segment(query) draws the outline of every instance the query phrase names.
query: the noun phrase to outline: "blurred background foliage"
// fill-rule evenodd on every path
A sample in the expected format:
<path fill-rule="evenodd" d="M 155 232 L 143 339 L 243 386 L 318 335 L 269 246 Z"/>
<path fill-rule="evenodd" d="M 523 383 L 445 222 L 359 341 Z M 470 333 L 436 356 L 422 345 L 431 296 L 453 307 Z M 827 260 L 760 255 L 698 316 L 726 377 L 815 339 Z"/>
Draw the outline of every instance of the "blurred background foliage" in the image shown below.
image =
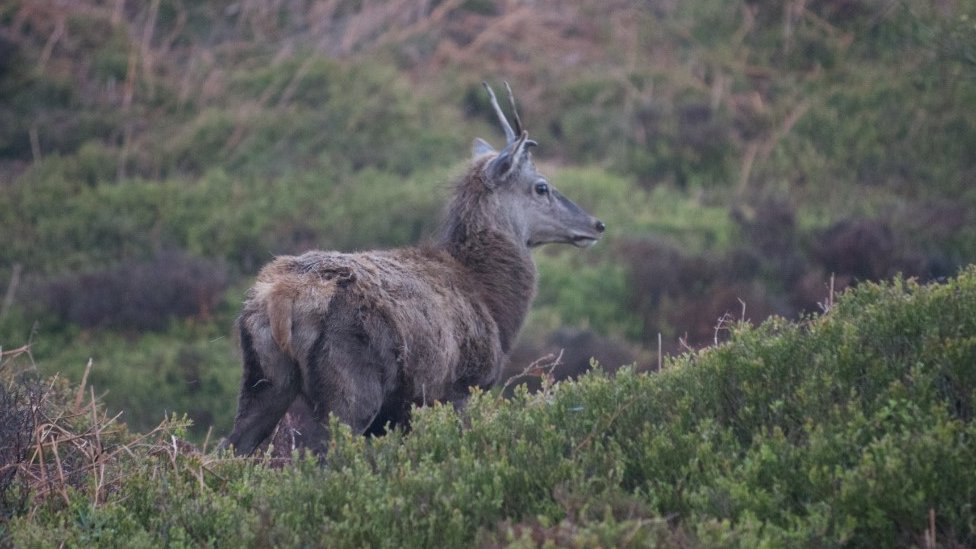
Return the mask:
<path fill-rule="evenodd" d="M 90 380 L 136 429 L 149 428 L 171 411 L 190 413 L 197 438 L 230 428 L 239 367 L 231 328 L 245 287 L 270 257 L 316 247 L 349 250 L 405 245 L 434 235 L 441 208 L 476 136 L 501 141 L 480 82 L 512 81 L 527 128 L 540 143 L 537 161 L 564 192 L 608 223 L 607 238 L 592 250 L 544 249 L 538 252 L 540 292 L 510 370 L 515 373 L 548 351 L 564 349 L 565 375 L 581 372 L 594 355 L 609 367 L 636 360 L 638 368 L 657 369 L 658 341 L 666 354 L 719 338 L 718 319 L 729 315 L 759 322 L 772 313 L 792 317 L 818 311 L 829 290 L 900 273 L 926 280 L 950 275 L 976 257 L 976 0 L 704 0 L 605 0 L 245 1 L 12 0 L 0 7 L 0 345 L 8 348 L 30 341 L 38 369 L 79 379 L 90 356 L 95 361 Z"/>

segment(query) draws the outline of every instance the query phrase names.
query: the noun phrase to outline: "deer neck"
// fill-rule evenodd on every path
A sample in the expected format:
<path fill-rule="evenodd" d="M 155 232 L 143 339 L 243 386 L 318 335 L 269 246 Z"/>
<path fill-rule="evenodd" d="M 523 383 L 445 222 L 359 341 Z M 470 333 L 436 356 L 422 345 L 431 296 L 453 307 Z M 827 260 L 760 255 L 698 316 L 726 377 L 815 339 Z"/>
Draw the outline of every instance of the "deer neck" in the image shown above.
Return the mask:
<path fill-rule="evenodd" d="M 461 226 L 454 225 L 452 234 L 447 235 L 444 244 L 449 254 L 465 267 L 480 291 L 481 295 L 498 327 L 501 346 L 504 353 L 508 353 L 520 330 L 536 291 L 536 269 L 529 248 L 512 237 L 495 229 Z"/>

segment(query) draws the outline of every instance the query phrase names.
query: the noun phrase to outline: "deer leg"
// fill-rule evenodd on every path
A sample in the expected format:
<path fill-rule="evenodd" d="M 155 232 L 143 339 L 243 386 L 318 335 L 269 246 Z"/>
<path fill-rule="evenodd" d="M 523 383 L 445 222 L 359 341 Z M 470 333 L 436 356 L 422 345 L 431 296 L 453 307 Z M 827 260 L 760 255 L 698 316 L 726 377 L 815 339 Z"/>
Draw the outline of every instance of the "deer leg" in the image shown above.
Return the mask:
<path fill-rule="evenodd" d="M 365 433 L 380 412 L 386 392 L 383 381 L 382 368 L 373 356 L 372 349 L 359 340 L 324 342 L 310 353 L 305 381 L 304 393 L 317 421 L 327 423 L 329 412 L 335 415 L 343 422 L 350 426 L 353 432 L 359 434 Z"/>
<path fill-rule="evenodd" d="M 379 413 L 382 403 L 382 389 L 378 378 L 368 379 L 374 376 L 364 376 L 360 373 L 353 380 L 346 377 L 344 372 L 337 372 L 337 376 L 331 380 L 328 387 L 309 399 L 313 404 L 313 412 L 320 423 L 327 422 L 329 412 L 338 417 L 340 421 L 350 426 L 353 432 L 357 434 L 365 433 Z"/>
<path fill-rule="evenodd" d="M 232 433 L 220 444 L 221 449 L 232 445 L 237 455 L 248 455 L 271 434 L 274 428 L 299 393 L 301 383 L 297 365 L 278 349 L 270 334 L 270 330 L 249 330 L 247 322 L 242 318 L 240 325 L 241 345 L 243 356 L 244 374 L 239 397 L 238 410 Z"/>

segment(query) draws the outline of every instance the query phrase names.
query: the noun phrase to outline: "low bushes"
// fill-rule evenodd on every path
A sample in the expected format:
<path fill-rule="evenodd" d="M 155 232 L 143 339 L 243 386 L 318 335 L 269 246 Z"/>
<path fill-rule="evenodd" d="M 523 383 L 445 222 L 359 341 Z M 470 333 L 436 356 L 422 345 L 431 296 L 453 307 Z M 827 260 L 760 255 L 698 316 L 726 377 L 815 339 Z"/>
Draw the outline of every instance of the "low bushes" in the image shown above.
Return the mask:
<path fill-rule="evenodd" d="M 417 410 L 411 431 L 367 440 L 334 423 L 330 452 L 322 462 L 297 457 L 290 465 L 201 454 L 183 449 L 167 435 L 152 445 L 117 454 L 106 448 L 104 496 L 92 502 L 90 490 L 67 491 L 67 499 L 35 499 L 1 528 L 14 545 L 81 544 L 114 545 L 442 546 L 563 544 L 729 546 L 905 546 L 933 538 L 946 547 L 969 546 L 975 542 L 976 464 L 976 372 L 976 267 L 945 284 L 925 286 L 901 279 L 889 284 L 864 284 L 831 303 L 829 314 L 797 324 L 773 318 L 757 328 L 735 325 L 731 342 L 670 360 L 663 373 L 649 374 L 622 369 L 614 377 L 598 372 L 530 394 L 523 390 L 506 400 L 493 393 L 475 393 L 463 415 L 442 404 Z"/>
<path fill-rule="evenodd" d="M 221 301 L 228 284 L 227 267 L 221 262 L 191 256 L 186 253 L 171 251 L 158 254 L 149 261 L 136 262 L 130 261 L 102 270 L 61 276 L 39 285 L 37 299 L 63 323 L 71 323 L 83 328 L 110 327 L 130 333 L 164 329 L 175 319 L 191 317 L 208 318 Z"/>

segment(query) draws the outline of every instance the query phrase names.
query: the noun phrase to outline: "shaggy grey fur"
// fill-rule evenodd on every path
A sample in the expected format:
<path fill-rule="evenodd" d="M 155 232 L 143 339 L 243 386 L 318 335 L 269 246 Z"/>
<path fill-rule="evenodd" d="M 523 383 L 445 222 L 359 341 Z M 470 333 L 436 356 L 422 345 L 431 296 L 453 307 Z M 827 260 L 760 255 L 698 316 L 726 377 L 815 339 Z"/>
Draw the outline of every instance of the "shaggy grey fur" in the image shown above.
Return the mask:
<path fill-rule="evenodd" d="M 533 165 L 529 149 L 534 144 L 522 130 L 509 89 L 509 98 L 518 134 L 511 128 L 489 87 L 485 85 L 508 141 L 500 152 L 478 138 L 474 143 L 472 164 L 456 185 L 439 240 L 433 245 L 360 253 L 311 251 L 299 256 L 280 256 L 262 269 L 248 295 L 238 322 L 243 358 L 243 377 L 234 429 L 221 446 L 232 446 L 237 454 L 250 454 L 267 437 L 295 399 L 300 397 L 313 416 L 316 432 L 304 434 L 314 448 L 324 450 L 328 435 L 322 424 L 331 412 L 359 433 L 380 432 L 388 424 L 406 424 L 411 406 L 440 401 L 462 406 L 472 387 L 489 388 L 496 382 L 535 293 L 536 272 L 530 248 L 547 243 L 569 243 L 582 247 L 597 241 L 605 226 L 555 190 Z"/>

